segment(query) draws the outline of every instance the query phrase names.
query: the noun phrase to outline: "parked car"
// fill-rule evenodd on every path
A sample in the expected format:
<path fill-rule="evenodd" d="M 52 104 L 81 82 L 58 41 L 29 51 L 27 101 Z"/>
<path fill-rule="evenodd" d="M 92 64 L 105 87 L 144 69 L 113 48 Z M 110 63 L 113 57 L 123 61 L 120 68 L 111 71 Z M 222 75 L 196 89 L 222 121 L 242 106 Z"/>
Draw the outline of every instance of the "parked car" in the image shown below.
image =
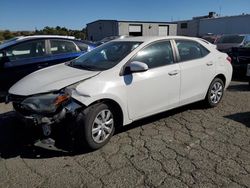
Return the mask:
<path fill-rule="evenodd" d="M 53 65 L 67 61 L 73 59 L 86 52 L 94 48 L 96 46 L 89 42 L 85 41 L 77 40 L 73 37 L 63 36 L 56 36 L 43 35 L 39 36 L 35 36 L 17 37 L 10 40 L 6 41 L 0 45 L 0 96 L 4 97 L 11 85 L 12 85 L 23 77 L 36 70 Z"/>
<path fill-rule="evenodd" d="M 214 45 L 202 39 L 185 37 L 135 37 L 115 40 L 102 45 L 72 61 L 35 72 L 25 77 L 10 88 L 8 100 L 13 102 L 14 108 L 25 121 L 44 127 L 44 135 L 49 136 L 52 125 L 70 116 L 74 118 L 76 123 L 73 127 L 72 134 L 78 144 L 82 143 L 93 149 L 100 148 L 108 142 L 117 127 L 125 125 L 142 118 L 194 102 L 204 100 L 210 108 L 217 106 L 221 100 L 225 89 L 229 85 L 232 75 L 231 59 L 227 54 L 219 52 Z"/>
<path fill-rule="evenodd" d="M 206 35 L 201 38 L 204 39 L 213 44 L 217 42 L 216 41 L 220 38 L 220 35 Z"/>
<path fill-rule="evenodd" d="M 230 53 L 233 47 L 242 47 L 246 46 L 250 44 L 250 34 L 237 34 L 233 35 L 223 35 L 216 41 L 217 49 L 221 51 L 226 53 Z"/>
<path fill-rule="evenodd" d="M 250 47 L 234 47 L 230 53 L 229 54 L 232 59 L 232 63 L 234 76 L 239 77 L 237 78 L 242 78 L 246 77 L 248 64 L 250 64 Z"/>
<path fill-rule="evenodd" d="M 112 40 L 119 39 L 127 38 L 130 36 L 124 35 L 121 35 L 117 36 L 112 36 L 106 37 L 99 41 L 95 43 L 95 44 L 99 46 L 99 45 L 103 44 Z"/>

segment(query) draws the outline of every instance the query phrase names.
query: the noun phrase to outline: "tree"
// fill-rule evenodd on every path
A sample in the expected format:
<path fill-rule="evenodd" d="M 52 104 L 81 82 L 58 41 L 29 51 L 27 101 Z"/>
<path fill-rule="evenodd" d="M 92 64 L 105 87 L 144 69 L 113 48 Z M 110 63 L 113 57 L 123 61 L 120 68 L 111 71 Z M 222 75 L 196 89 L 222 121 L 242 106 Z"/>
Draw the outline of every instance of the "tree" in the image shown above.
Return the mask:
<path fill-rule="evenodd" d="M 51 27 L 47 26 L 40 30 L 36 29 L 34 30 L 36 31 L 22 31 L 12 32 L 8 30 L 4 31 L 0 31 L 0 41 L 6 40 L 12 38 L 16 36 L 20 36 L 37 35 L 59 35 L 74 36 L 79 39 L 86 39 L 86 29 L 78 30 L 74 30 L 68 29 L 65 27 L 55 26 L 57 27 Z"/>
<path fill-rule="evenodd" d="M 9 30 L 5 30 L 3 33 L 3 36 L 5 40 L 6 40 L 10 39 L 14 37 L 13 32 L 12 34 Z"/>
<path fill-rule="evenodd" d="M 4 39 L 2 32 L 0 32 L 0 44 L 1 42 L 1 41 L 5 40 Z"/>

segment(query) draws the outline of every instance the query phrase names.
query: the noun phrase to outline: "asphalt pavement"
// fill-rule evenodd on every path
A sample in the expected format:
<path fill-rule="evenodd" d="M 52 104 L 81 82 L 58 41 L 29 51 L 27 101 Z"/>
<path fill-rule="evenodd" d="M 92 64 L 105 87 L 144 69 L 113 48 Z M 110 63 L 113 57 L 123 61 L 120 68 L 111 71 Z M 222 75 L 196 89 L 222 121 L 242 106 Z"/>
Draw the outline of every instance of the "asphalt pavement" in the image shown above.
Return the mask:
<path fill-rule="evenodd" d="M 232 82 L 225 94 L 223 100 L 217 108 L 206 109 L 199 103 L 186 106 L 144 119 L 127 126 L 117 132 L 106 146 L 96 151 L 92 152 L 84 149 L 77 153 L 55 151 L 34 147 L 31 142 L 36 134 L 23 128 L 23 124 L 17 120 L 15 113 L 10 105 L 0 104 L 0 187 L 82 187 L 209 187 L 250 187 L 250 89 L 247 83 L 241 82 Z M 62 136 L 61 138 L 66 144 L 67 139 Z"/>

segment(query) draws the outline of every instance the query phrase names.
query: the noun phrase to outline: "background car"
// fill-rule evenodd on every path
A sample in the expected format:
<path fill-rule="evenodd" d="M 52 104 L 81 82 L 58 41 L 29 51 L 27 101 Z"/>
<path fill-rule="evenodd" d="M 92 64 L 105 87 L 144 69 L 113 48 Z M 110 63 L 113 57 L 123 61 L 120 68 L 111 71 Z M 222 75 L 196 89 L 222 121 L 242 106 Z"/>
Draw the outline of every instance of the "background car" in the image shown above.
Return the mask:
<path fill-rule="evenodd" d="M 91 50 L 96 46 L 90 42 L 80 40 L 76 40 L 74 37 L 62 36 L 56 36 L 42 35 L 40 36 L 35 36 L 17 37 L 10 40 L 6 41 L 0 45 L 0 96 L 4 96 L 9 87 L 26 75 L 39 69 L 43 68 L 60 63 L 71 60 L 86 52 Z"/>
<path fill-rule="evenodd" d="M 216 41 L 220 38 L 220 35 L 206 35 L 201 38 L 204 39 L 213 44 L 217 42 Z"/>
<path fill-rule="evenodd" d="M 58 65 L 35 72 L 25 77 L 10 88 L 8 99 L 13 102 L 13 106 L 23 118 L 37 126 L 46 127 L 42 130 L 50 130 L 53 124 L 71 116 L 75 120 L 70 124 L 73 136 L 79 145 L 83 144 L 93 149 L 97 149 L 106 144 L 114 133 L 114 129 L 145 117 L 191 103 L 204 100 L 209 107 L 216 107 L 223 97 L 224 89 L 228 87 L 232 76 L 231 58 L 227 54 L 219 52 L 212 44 L 202 39 L 185 37 L 136 37 L 132 38 L 119 39 L 106 43 L 86 54 L 68 63 Z M 51 131 L 44 131 L 44 136 L 50 136 Z"/>
<path fill-rule="evenodd" d="M 112 36 L 106 37 L 101 40 L 96 42 L 96 43 L 94 44 L 99 45 L 103 44 L 112 40 L 119 39 L 127 38 L 130 37 L 126 35 L 123 35 L 119 36 Z"/>
<path fill-rule="evenodd" d="M 226 53 L 230 53 L 233 47 L 243 47 L 249 45 L 250 41 L 250 34 L 237 34 L 233 35 L 223 35 L 216 41 L 217 49 L 221 51 Z"/>
<path fill-rule="evenodd" d="M 250 66 L 250 47 L 233 47 L 230 53 L 229 54 L 232 59 L 232 63 L 233 69 L 234 77 L 238 79 L 245 79 L 247 72 L 247 68 L 249 64 Z"/>

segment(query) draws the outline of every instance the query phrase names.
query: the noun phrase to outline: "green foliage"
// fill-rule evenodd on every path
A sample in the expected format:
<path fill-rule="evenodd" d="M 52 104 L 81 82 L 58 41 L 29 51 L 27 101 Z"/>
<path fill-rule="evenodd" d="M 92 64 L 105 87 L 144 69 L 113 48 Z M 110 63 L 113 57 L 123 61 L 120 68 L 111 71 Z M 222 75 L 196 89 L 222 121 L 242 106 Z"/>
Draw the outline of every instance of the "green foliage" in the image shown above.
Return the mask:
<path fill-rule="evenodd" d="M 28 31 L 22 31 L 12 32 L 8 30 L 0 31 L 0 41 L 7 40 L 17 36 L 21 36 L 36 35 L 59 35 L 70 36 L 74 36 L 78 39 L 86 39 L 86 31 L 85 29 L 79 30 L 74 30 L 68 29 L 64 27 L 56 26 L 58 27 L 49 27 L 47 26 L 42 29 L 42 30 Z"/>
<path fill-rule="evenodd" d="M 54 28 L 55 27 L 47 27 L 49 26 L 45 27 L 45 28 L 41 30 L 36 30 L 35 33 L 36 34 L 44 35 L 42 34 L 49 35 L 59 35 L 74 36 L 79 39 L 86 39 L 86 31 L 85 29 L 81 30 L 71 30 L 64 27 L 62 27 L 58 26 Z"/>
<path fill-rule="evenodd" d="M 0 31 L 0 41 L 5 40 L 7 40 L 13 38 L 15 35 L 11 32 L 8 30 L 4 30 L 6 31 Z"/>

